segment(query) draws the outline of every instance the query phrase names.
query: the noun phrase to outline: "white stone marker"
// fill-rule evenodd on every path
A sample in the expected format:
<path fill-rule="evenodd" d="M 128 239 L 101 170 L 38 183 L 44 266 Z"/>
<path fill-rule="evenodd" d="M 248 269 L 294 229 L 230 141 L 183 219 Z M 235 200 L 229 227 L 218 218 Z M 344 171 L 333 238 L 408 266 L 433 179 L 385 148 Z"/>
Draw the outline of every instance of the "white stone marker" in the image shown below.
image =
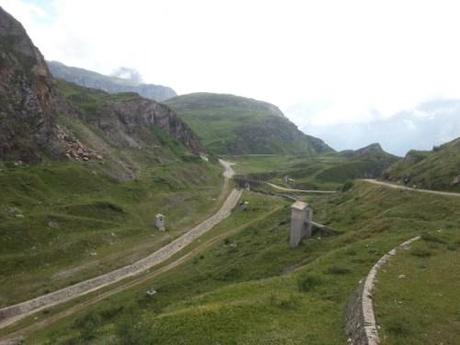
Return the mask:
<path fill-rule="evenodd" d="M 155 225 L 160 231 L 164 231 L 166 230 L 165 225 L 165 216 L 161 214 L 157 214 L 155 218 Z"/>

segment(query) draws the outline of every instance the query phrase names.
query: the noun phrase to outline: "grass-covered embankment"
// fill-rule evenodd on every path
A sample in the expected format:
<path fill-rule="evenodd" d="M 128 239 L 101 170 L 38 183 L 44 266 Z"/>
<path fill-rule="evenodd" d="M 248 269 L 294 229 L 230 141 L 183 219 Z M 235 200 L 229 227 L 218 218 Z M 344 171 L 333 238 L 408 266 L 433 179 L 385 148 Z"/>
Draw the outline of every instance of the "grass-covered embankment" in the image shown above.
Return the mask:
<path fill-rule="evenodd" d="M 0 239 L 3 247 L 0 256 L 0 305 L 5 306 L 34 297 L 100 274 L 134 261 L 152 252 L 205 218 L 219 206 L 219 198 L 223 181 L 221 167 L 203 162 L 177 162 L 144 169 L 140 178 L 125 182 L 115 181 L 103 173 L 98 165 L 67 162 L 49 163 L 45 165 L 3 168 L 0 172 L 0 188 L 2 192 L 0 203 Z M 152 223 L 156 213 L 164 213 L 167 218 L 168 232 L 164 233 L 155 230 Z"/>
<path fill-rule="evenodd" d="M 459 207 L 459 199 L 390 189 L 359 182 L 348 192 L 335 196 L 321 197 L 309 199 L 319 220 L 342 232 L 338 236 L 323 238 L 314 237 L 295 250 L 288 247 L 289 206 L 273 212 L 268 205 L 279 202 L 260 196 L 246 196 L 250 201 L 251 211 L 237 211 L 215 230 L 220 234 L 229 233 L 227 238 L 222 237 L 193 258 L 141 285 L 109 298 L 82 313 L 61 321 L 33 339 L 49 339 L 54 344 L 65 343 L 122 344 L 130 341 L 134 344 L 198 344 L 209 343 L 232 344 L 342 344 L 346 342 L 345 327 L 345 309 L 351 295 L 370 268 L 383 254 L 403 241 L 415 235 L 441 229 L 447 233 L 455 233 L 460 225 L 460 220 L 454 211 Z M 152 287 L 159 292 L 153 297 L 146 296 L 146 291 Z"/>
<path fill-rule="evenodd" d="M 460 230 L 448 231 L 444 228 L 435 229 L 432 233 L 423 235 L 421 240 L 414 243 L 409 250 L 399 252 L 385 267 L 379 276 L 375 297 L 375 306 L 382 344 L 389 345 L 405 344 L 410 345 L 436 344 L 455 345 L 460 338 L 460 244 Z"/>

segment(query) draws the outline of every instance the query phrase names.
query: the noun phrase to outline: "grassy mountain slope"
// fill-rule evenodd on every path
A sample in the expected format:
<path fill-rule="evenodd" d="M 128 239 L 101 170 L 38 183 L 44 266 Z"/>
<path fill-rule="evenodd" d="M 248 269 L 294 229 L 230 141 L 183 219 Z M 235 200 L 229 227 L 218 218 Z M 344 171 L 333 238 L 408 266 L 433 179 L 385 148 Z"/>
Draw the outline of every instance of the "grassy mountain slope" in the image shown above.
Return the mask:
<path fill-rule="evenodd" d="M 391 166 L 385 173 L 385 178 L 389 180 L 401 183 L 405 183 L 411 186 L 414 185 L 421 188 L 444 190 L 460 191 L 460 139 L 457 139 L 435 148 L 431 151 L 410 151 L 403 160 Z"/>
<path fill-rule="evenodd" d="M 183 232 L 205 217 L 214 209 L 221 190 L 221 169 L 212 164 L 201 162 L 171 162 L 143 168 L 141 173 L 135 180 L 120 182 L 108 176 L 103 166 L 96 162 L 54 162 L 42 165 L 2 168 L 0 172 L 0 241 L 2 245 L 0 256 L 0 305 L 4 306 L 36 296 L 100 274 L 132 262 L 152 252 Z M 153 220 L 156 213 L 166 214 L 168 232 L 159 232 L 153 226 Z"/>
<path fill-rule="evenodd" d="M 4 306 L 33 297 L 102 273 L 131 262 L 155 250 L 203 219 L 218 206 L 222 185 L 221 169 L 216 162 L 205 162 L 198 155 L 201 151 L 201 144 L 187 125 L 169 107 L 133 93 L 112 95 L 104 92 L 53 79 L 42 56 L 18 21 L 0 8 L 0 187 L 0 267 L 0 305 Z M 152 221 L 157 212 L 166 214 L 169 231 L 160 233 L 153 228 Z"/>
<path fill-rule="evenodd" d="M 268 103 L 246 98 L 230 95 L 206 93 L 197 93 L 176 97 L 164 102 L 175 110 L 182 119 L 187 122 L 200 138 L 205 146 L 212 152 L 220 154 L 279 153 L 286 154 L 291 153 L 313 154 L 332 151 L 332 149 L 319 139 L 304 134 L 292 123 L 288 120 L 276 106 Z"/>
<path fill-rule="evenodd" d="M 104 75 L 91 71 L 80 68 L 67 66 L 59 62 L 53 61 L 48 61 L 47 63 L 51 72 L 55 78 L 64 80 L 86 87 L 102 90 L 110 93 L 133 92 L 137 93 L 143 97 L 157 101 L 162 101 L 176 96 L 175 91 L 171 88 L 159 85 L 147 84 L 140 83 L 125 79 Z"/>
<path fill-rule="evenodd" d="M 281 155 L 251 155 L 232 157 L 239 164 L 235 167 L 238 173 L 252 177 L 256 179 L 269 180 L 279 185 L 290 187 L 305 189 L 334 189 L 340 186 L 347 181 L 358 178 L 377 178 L 381 176 L 384 170 L 397 161 L 398 157 L 392 155 L 387 153 L 377 144 L 373 144 L 355 151 L 350 150 L 337 153 L 329 153 L 318 155 L 311 157 Z M 289 184 L 286 184 L 285 177 L 287 176 L 292 179 Z"/>
<path fill-rule="evenodd" d="M 431 246 L 439 234 L 435 229 L 443 229 L 443 240 L 453 250 L 452 255 L 458 250 L 458 228 L 460 224 L 455 212 L 459 205 L 460 199 L 395 190 L 359 182 L 348 192 L 326 197 L 310 197 L 308 200 L 315 210 L 316 219 L 340 231 L 337 236 L 327 237 L 314 236 L 295 249 L 288 247 L 290 205 L 283 201 L 249 193 L 244 196 L 251 206 L 248 211 L 236 210 L 233 215 L 213 231 L 222 236 L 176 268 L 68 318 L 35 336 L 39 343 L 47 340 L 54 344 L 87 342 L 93 344 L 106 343 L 185 344 L 298 344 L 333 345 L 346 343 L 345 324 L 345 309 L 359 282 L 382 255 L 395 246 L 416 234 L 425 233 L 426 245 Z M 451 323 L 451 328 L 432 333 L 421 342 L 404 340 L 399 342 L 418 345 L 452 339 L 459 330 L 458 324 Z M 456 305 L 460 302 L 454 286 L 448 284 L 442 288 L 450 293 L 436 296 L 439 302 Z M 441 260 L 431 261 L 435 272 L 447 264 Z M 417 335 L 417 327 L 405 321 L 409 334 Z M 424 300 L 412 300 L 410 304 L 423 308 Z M 153 297 L 147 296 L 146 291 L 153 288 L 159 292 Z M 389 328 L 385 332 L 396 334 L 400 328 Z M 456 317 L 454 308 L 449 308 L 449 318 Z M 419 266 L 426 258 L 415 257 Z M 393 285 L 404 284 L 399 278 Z M 403 302 L 398 308 L 407 307 Z M 390 317 L 398 319 L 394 313 Z"/>

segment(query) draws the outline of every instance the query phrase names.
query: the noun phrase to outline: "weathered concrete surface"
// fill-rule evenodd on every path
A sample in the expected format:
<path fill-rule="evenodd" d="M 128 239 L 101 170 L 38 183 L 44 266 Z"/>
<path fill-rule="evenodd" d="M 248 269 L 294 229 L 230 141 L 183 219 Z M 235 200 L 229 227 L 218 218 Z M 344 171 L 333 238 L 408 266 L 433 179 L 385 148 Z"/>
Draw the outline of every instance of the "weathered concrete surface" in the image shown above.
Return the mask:
<path fill-rule="evenodd" d="M 401 244 L 384 255 L 379 260 L 370 270 L 364 282 L 360 282 L 358 292 L 352 299 L 348 306 L 347 315 L 347 331 L 349 338 L 349 344 L 358 345 L 379 345 L 380 343 L 373 305 L 373 291 L 376 281 L 377 275 L 381 268 L 396 254 L 398 250 L 406 249 L 414 242 L 420 239 L 420 235 Z"/>
<path fill-rule="evenodd" d="M 290 239 L 290 246 L 293 248 L 299 245 L 303 238 L 307 238 L 311 237 L 312 227 L 311 220 L 312 222 L 312 211 L 308 204 L 301 201 L 296 201 L 291 207 L 291 216 Z"/>
<path fill-rule="evenodd" d="M 89 293 L 120 281 L 126 278 L 137 275 L 161 263 L 170 258 L 175 254 L 201 236 L 230 215 L 232 210 L 237 204 L 243 191 L 233 189 L 220 209 L 212 216 L 175 240 L 148 256 L 134 263 L 102 275 L 27 301 L 0 309 L 0 328 L 3 328 L 38 311 L 66 302 L 72 299 Z M 231 171 L 228 172 L 229 165 L 224 164 L 225 172 L 226 176 L 232 176 Z"/>
<path fill-rule="evenodd" d="M 396 189 L 425 193 L 438 195 L 445 196 L 460 197 L 460 193 L 448 192 L 439 191 L 424 189 L 420 189 L 412 188 L 392 183 L 381 181 L 370 179 L 362 179 L 362 181 L 378 185 L 380 185 Z"/>

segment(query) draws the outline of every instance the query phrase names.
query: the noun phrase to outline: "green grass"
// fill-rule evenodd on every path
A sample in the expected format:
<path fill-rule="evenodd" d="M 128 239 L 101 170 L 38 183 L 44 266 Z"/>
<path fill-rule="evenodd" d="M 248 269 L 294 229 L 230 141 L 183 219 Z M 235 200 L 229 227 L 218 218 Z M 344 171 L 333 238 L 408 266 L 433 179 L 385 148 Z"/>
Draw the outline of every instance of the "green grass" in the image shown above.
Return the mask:
<path fill-rule="evenodd" d="M 452 345 L 457 344 L 460 337 L 460 295 L 458 291 L 460 284 L 460 232 L 457 227 L 455 232 L 442 229 L 433 231 L 411 246 L 410 250 L 400 252 L 388 263 L 380 274 L 375 299 L 375 304 L 377 312 L 377 321 L 381 328 L 382 344 L 388 345 L 405 344 L 409 345 L 438 344 Z"/>
<path fill-rule="evenodd" d="M 390 156 L 386 157 L 381 155 L 355 156 L 348 157 L 342 154 L 329 153 L 310 157 L 303 155 L 250 155 L 228 156 L 227 159 L 237 162 L 235 169 L 238 174 L 247 175 L 255 179 L 268 180 L 276 184 L 287 187 L 305 189 L 325 189 L 334 190 L 340 187 L 346 182 L 357 178 L 374 177 L 379 177 L 383 171 L 395 159 Z M 284 176 L 288 176 L 296 181 L 287 185 L 284 180 Z"/>
<path fill-rule="evenodd" d="M 410 151 L 404 160 L 392 166 L 385 174 L 385 178 L 402 183 L 406 180 L 409 187 L 414 185 L 420 188 L 454 191 L 460 192 L 460 138 L 435 148 L 431 151 Z"/>
<path fill-rule="evenodd" d="M 0 239 L 3 247 L 0 256 L 0 305 L 7 305 L 34 297 L 124 265 L 146 255 L 208 216 L 219 204 L 222 183 L 221 168 L 207 163 L 182 162 L 145 169 L 139 178 L 128 182 L 119 182 L 106 176 L 97 164 L 81 164 L 69 162 L 13 168 L 0 170 Z M 153 228 L 152 223 L 156 213 L 164 213 L 167 217 L 168 232 L 160 233 Z"/>
<path fill-rule="evenodd" d="M 319 139 L 304 134 L 292 123 L 286 118 L 276 106 L 263 102 L 237 96 L 206 93 L 196 93 L 181 96 L 170 99 L 164 102 L 169 106 L 187 123 L 200 138 L 207 149 L 212 152 L 218 154 L 269 153 L 302 153 L 308 155 L 321 152 L 333 151 Z"/>
<path fill-rule="evenodd" d="M 309 197 L 308 201 L 313 205 L 316 219 L 340 231 L 339 235 L 320 239 L 316 236 L 295 249 L 288 247 L 289 207 L 283 207 L 282 201 L 253 194 L 244 194 L 251 204 L 250 211 L 237 210 L 207 236 L 223 236 L 180 265 L 134 288 L 113 296 L 81 313 L 60 321 L 33 337 L 39 344 L 47 339 L 49 343 L 122 344 L 131 339 L 133 344 L 318 344 L 330 345 L 346 343 L 344 312 L 346 305 L 359 282 L 382 255 L 406 239 L 433 229 L 442 229 L 446 234 L 446 244 L 428 240 L 428 245 L 454 247 L 456 242 L 449 236 L 458 236 L 460 221 L 456 213 L 460 203 L 459 199 L 390 189 L 357 181 L 348 192 L 334 196 L 320 197 Z M 438 341 L 445 341 L 456 334 L 452 328 L 438 335 Z M 153 297 L 147 297 L 145 291 L 153 287 L 159 292 Z M 456 291 L 455 284 L 444 287 L 449 291 L 446 298 Z M 441 259 L 438 264 L 447 270 L 452 265 Z M 450 251 L 449 258 L 455 260 L 456 251 Z M 413 260 L 427 259 L 412 255 Z M 279 210 L 273 209 L 277 205 L 282 206 Z"/>

